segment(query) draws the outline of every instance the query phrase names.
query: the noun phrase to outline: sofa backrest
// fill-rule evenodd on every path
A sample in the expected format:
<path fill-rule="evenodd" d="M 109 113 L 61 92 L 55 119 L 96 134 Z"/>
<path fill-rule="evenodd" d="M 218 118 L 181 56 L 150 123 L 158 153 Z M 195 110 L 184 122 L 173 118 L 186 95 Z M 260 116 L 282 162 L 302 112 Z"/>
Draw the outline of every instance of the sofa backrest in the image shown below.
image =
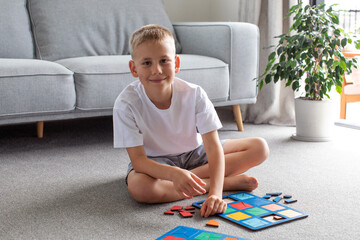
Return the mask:
<path fill-rule="evenodd" d="M 32 36 L 31 31 L 31 27 L 28 14 L 26 7 L 26 0 L 0 0 L 0 58 L 34 58 L 34 49 Z"/>
<path fill-rule="evenodd" d="M 167 27 L 175 34 L 171 23 L 166 13 L 162 0 L 52 0 L 28 0 L 28 5 L 36 47 L 36 55 L 39 59 L 55 61 L 55 60 L 74 57 L 104 55 L 124 55 L 129 54 L 129 39 L 132 33 L 141 26 L 148 24 L 158 24 Z M 179 53 L 180 46 L 177 42 L 177 50 Z"/>

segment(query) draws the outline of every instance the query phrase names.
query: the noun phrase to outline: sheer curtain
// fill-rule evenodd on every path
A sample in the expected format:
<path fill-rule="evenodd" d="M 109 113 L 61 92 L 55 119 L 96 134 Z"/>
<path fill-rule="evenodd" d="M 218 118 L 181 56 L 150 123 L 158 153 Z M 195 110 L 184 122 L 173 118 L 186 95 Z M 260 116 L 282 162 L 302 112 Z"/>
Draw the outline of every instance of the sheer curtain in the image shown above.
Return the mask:
<path fill-rule="evenodd" d="M 259 75 L 264 72 L 267 62 L 268 55 L 274 49 L 265 49 L 263 48 L 272 45 L 277 45 L 277 41 L 274 37 L 288 32 L 291 19 L 289 18 L 285 18 L 291 5 L 297 4 L 297 0 L 239 0 L 239 21 L 244 22 L 249 22 L 258 25 L 260 30 L 260 64 Z M 280 125 L 295 125 L 294 100 L 294 94 L 291 88 L 285 88 L 283 82 L 279 82 L 276 84 L 266 84 L 258 94 L 257 103 L 250 105 L 242 105 L 241 108 L 243 110 L 242 115 L 246 122 L 250 122 L 258 124 L 265 123 Z"/>

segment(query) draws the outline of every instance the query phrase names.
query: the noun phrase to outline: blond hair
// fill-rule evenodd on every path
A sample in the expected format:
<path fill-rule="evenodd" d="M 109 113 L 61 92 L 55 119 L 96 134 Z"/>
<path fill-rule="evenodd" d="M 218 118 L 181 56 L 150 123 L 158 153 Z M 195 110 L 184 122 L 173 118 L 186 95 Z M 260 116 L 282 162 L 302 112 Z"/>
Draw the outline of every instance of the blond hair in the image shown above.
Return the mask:
<path fill-rule="evenodd" d="M 147 41 L 157 41 L 159 42 L 169 38 L 173 41 L 174 45 L 174 50 L 175 48 L 175 42 L 174 37 L 170 30 L 162 26 L 154 24 L 149 24 L 151 25 L 146 25 L 140 28 L 133 33 L 130 40 L 130 52 L 132 57 L 133 57 L 134 49 L 141 44 Z"/>

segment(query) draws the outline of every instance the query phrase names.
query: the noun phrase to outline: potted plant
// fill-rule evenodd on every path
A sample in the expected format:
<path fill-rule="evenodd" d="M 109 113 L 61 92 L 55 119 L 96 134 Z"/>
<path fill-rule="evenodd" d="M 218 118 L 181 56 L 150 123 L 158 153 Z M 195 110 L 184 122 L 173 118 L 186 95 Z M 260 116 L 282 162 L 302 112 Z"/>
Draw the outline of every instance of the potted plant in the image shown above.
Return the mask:
<path fill-rule="evenodd" d="M 351 73 L 351 67 L 357 67 L 356 59 L 351 59 L 345 58 L 342 52 L 346 45 L 352 43 L 352 39 L 339 27 L 339 21 L 338 12 L 334 10 L 331 5 L 328 9 L 324 3 L 318 5 L 312 6 L 307 5 L 303 7 L 301 2 L 290 8 L 288 16 L 293 16 L 294 22 L 290 28 L 288 33 L 275 37 L 279 39 L 277 46 L 270 46 L 275 49 L 268 55 L 268 63 L 263 74 L 257 79 L 260 91 L 264 84 L 272 82 L 285 81 L 285 86 L 290 87 L 297 92 L 303 91 L 301 97 L 295 99 L 296 134 L 292 135 L 294 139 L 308 141 L 325 141 L 331 139 L 332 130 L 329 130 L 334 124 L 333 114 L 325 112 L 334 110 L 331 103 L 329 94 L 333 87 L 336 87 L 336 92 L 341 93 L 342 89 L 342 77 L 345 72 Z M 355 42 L 357 49 L 360 46 L 359 42 Z"/>

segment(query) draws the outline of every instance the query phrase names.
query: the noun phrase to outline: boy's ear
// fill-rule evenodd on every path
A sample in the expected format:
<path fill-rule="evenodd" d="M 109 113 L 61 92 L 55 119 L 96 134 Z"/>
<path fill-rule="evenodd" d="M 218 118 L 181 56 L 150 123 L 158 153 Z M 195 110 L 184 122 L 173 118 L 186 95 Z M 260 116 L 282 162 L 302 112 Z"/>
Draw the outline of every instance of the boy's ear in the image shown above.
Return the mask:
<path fill-rule="evenodd" d="M 129 68 L 131 72 L 133 77 L 137 78 L 138 76 L 135 65 L 135 62 L 132 60 L 130 60 L 129 63 Z"/>
<path fill-rule="evenodd" d="M 180 70 L 180 58 L 177 54 L 175 57 L 175 73 L 178 73 Z"/>

